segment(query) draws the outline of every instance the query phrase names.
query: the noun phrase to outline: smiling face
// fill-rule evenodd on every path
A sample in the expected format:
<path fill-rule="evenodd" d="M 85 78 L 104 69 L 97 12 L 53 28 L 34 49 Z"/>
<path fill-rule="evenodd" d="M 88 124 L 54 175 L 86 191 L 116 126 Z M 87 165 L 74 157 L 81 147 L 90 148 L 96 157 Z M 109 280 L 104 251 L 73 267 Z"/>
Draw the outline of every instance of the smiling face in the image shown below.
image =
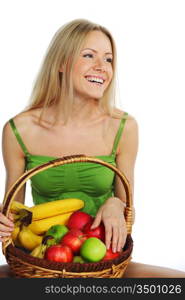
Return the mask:
<path fill-rule="evenodd" d="M 72 77 L 73 78 L 74 94 L 75 97 L 82 97 L 86 99 L 99 99 L 103 96 L 104 92 L 108 86 L 111 81 L 113 74 L 112 61 L 113 57 L 111 43 L 109 39 L 105 34 L 100 31 L 91 31 L 87 36 L 84 42 L 79 56 L 76 61 L 74 65 Z"/>

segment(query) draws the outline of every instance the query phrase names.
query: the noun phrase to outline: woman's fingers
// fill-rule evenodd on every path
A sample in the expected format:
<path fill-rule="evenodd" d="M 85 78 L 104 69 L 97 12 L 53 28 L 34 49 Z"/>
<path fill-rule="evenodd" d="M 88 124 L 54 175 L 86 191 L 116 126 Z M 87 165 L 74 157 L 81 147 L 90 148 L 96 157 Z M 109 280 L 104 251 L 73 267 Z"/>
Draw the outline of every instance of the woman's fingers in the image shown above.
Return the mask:
<path fill-rule="evenodd" d="M 118 240 L 117 251 L 120 252 L 124 245 L 124 241 L 125 241 L 124 235 L 122 230 L 120 230 L 119 239 Z"/>
<path fill-rule="evenodd" d="M 0 224 L 0 241 L 3 242 L 6 238 L 7 237 L 11 236 L 13 230 L 14 229 L 9 227 L 2 225 L 4 224 Z"/>
<path fill-rule="evenodd" d="M 13 222 L 12 222 L 5 216 L 1 213 L 0 214 L 0 241 L 3 242 L 6 238 L 6 237 L 10 236 L 13 230 L 14 230 L 14 226 Z"/>
<path fill-rule="evenodd" d="M 6 238 L 7 237 L 11 235 L 13 230 L 14 229 L 9 227 L 2 225 L 4 224 L 0 224 L 0 241 L 3 242 Z"/>
<path fill-rule="evenodd" d="M 112 236 L 112 226 L 109 222 L 105 222 L 104 224 L 105 228 L 105 240 L 106 248 L 109 249 L 110 247 Z"/>
<path fill-rule="evenodd" d="M 113 231 L 112 244 L 112 250 L 113 252 L 117 252 L 117 249 L 119 237 L 119 229 L 118 225 L 114 225 L 113 227 Z"/>
<path fill-rule="evenodd" d="M 97 227 L 97 225 L 98 227 L 101 221 L 102 214 L 100 210 L 97 214 L 93 223 L 91 226 L 91 229 L 93 229 Z"/>
<path fill-rule="evenodd" d="M 121 250 L 124 246 L 126 242 L 127 236 L 127 225 L 125 219 L 126 218 L 123 218 L 122 227 L 121 225 L 122 231 L 121 235 L 122 237 L 122 241 L 120 249 L 121 252 Z"/>
<path fill-rule="evenodd" d="M 8 218 L 11 219 L 9 220 L 13 222 L 14 220 L 14 215 L 11 213 L 9 213 Z"/>
<path fill-rule="evenodd" d="M 112 251 L 115 252 L 120 252 L 121 250 L 124 246 L 126 239 L 127 236 L 126 223 L 121 220 L 122 221 L 117 220 L 117 222 L 112 222 L 108 221 L 104 222 L 105 228 L 105 242 L 107 249 L 109 249 L 111 244 Z"/>
<path fill-rule="evenodd" d="M 0 214 L 0 223 L 4 224 L 11 227 L 14 227 L 14 223 L 11 221 L 5 216 L 1 213 Z"/>
<path fill-rule="evenodd" d="M 6 232 L 11 232 L 15 229 L 12 227 L 10 227 L 5 225 L 1 223 L 0 224 L 0 233 L 5 231 Z"/>
<path fill-rule="evenodd" d="M 7 240 L 7 237 L 1 237 L 0 235 L 0 242 L 3 242 Z"/>
<path fill-rule="evenodd" d="M 109 249 L 111 245 L 111 247 L 113 252 L 116 252 L 121 251 L 125 243 L 127 235 L 126 222 L 124 218 L 124 216 L 120 210 L 107 204 L 102 206 L 101 207 L 98 212 L 91 228 L 93 228 L 97 227 L 100 223 L 102 221 L 105 227 L 105 240 L 106 248 Z"/>
<path fill-rule="evenodd" d="M 0 235 L 1 237 L 10 236 L 11 234 L 11 232 L 1 232 L 0 230 Z"/>
<path fill-rule="evenodd" d="M 120 252 L 124 246 L 126 241 L 127 233 L 126 229 L 125 229 L 123 225 L 121 228 L 120 226 L 119 238 L 118 242 L 117 251 Z"/>

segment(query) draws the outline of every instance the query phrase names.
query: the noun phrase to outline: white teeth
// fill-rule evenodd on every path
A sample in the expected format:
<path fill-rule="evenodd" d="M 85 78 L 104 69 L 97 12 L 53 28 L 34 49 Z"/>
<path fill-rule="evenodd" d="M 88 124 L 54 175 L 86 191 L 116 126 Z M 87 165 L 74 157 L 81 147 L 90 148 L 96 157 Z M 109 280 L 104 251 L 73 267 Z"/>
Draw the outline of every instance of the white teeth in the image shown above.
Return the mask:
<path fill-rule="evenodd" d="M 86 77 L 87 80 L 91 82 L 95 82 L 103 84 L 104 80 L 99 78 L 93 77 Z"/>

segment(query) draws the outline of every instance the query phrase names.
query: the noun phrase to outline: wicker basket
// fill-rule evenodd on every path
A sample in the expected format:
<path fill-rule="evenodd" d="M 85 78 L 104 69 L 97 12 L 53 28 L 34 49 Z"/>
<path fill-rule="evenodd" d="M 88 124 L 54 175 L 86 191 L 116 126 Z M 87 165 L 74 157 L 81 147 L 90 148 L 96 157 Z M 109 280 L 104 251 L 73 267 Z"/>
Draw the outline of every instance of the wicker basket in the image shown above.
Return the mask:
<path fill-rule="evenodd" d="M 128 181 L 124 174 L 115 167 L 105 161 L 92 157 L 88 157 L 84 155 L 74 155 L 72 156 L 65 156 L 48 162 L 31 169 L 23 174 L 13 185 L 7 193 L 4 200 L 2 213 L 8 216 L 11 204 L 18 192 L 26 182 L 30 178 L 40 172 L 50 168 L 66 164 L 82 162 L 84 163 L 88 162 L 100 164 L 113 170 L 120 178 L 122 183 L 123 183 L 126 194 L 126 203 L 125 216 L 127 228 L 127 239 L 123 250 L 118 257 L 112 260 L 102 261 L 95 263 L 58 263 L 38 258 L 33 257 L 21 249 L 17 248 L 13 243 L 11 237 L 8 237 L 3 243 L 2 248 L 3 252 L 12 272 L 14 273 L 15 277 L 23 278 L 75 278 L 79 277 L 84 278 L 90 277 L 99 278 L 118 278 L 122 277 L 130 260 L 133 247 L 133 241 L 131 236 L 132 222 L 132 196 L 130 186 Z"/>

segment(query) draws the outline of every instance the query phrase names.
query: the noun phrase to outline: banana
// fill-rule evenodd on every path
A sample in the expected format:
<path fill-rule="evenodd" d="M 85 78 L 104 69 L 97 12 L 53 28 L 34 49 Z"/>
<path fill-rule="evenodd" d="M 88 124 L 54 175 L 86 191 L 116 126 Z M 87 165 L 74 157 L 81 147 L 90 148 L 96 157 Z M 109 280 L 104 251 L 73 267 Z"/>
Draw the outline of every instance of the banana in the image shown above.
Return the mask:
<path fill-rule="evenodd" d="M 23 223 L 28 226 L 31 221 L 35 221 L 55 216 L 67 213 L 73 212 L 80 209 L 84 206 L 84 201 L 80 199 L 74 198 L 69 198 L 71 199 L 56 200 L 44 203 L 39 204 L 31 207 L 29 207 L 17 201 L 13 201 L 10 208 L 12 213 L 14 213 L 14 221 L 20 221 L 20 224 Z M 25 217 L 26 218 L 26 222 L 28 223 L 25 223 Z"/>
<path fill-rule="evenodd" d="M 22 245 L 19 240 L 18 235 L 14 242 L 14 245 L 17 247 L 22 248 Z"/>
<path fill-rule="evenodd" d="M 43 203 L 33 206 L 30 208 L 29 209 L 32 213 L 32 220 L 35 221 L 63 214 L 73 212 L 80 209 L 84 206 L 84 201 L 80 199 L 72 198 L 69 199 L 57 200 L 56 200 L 44 203 Z"/>
<path fill-rule="evenodd" d="M 32 212 L 26 209 L 20 209 L 18 213 L 14 214 L 14 224 L 17 226 L 21 226 L 19 225 L 23 224 L 27 226 L 32 222 Z"/>
<path fill-rule="evenodd" d="M 20 230 L 20 226 L 16 226 L 15 224 L 14 231 L 13 231 L 11 236 L 12 238 L 13 244 L 18 247 L 22 247 L 22 246 L 19 240 L 19 235 L 21 228 Z"/>
<path fill-rule="evenodd" d="M 70 216 L 73 212 L 69 212 L 71 213 L 66 213 L 59 215 L 47 218 L 40 220 L 34 221 L 27 227 L 35 234 L 44 234 L 51 226 L 59 224 L 64 225 L 66 224 Z"/>
<path fill-rule="evenodd" d="M 31 253 L 30 254 L 31 256 L 39 258 L 44 258 L 44 255 L 47 248 L 47 245 L 41 244 L 39 245 L 33 249 Z"/>
<path fill-rule="evenodd" d="M 15 242 L 17 238 L 20 231 L 20 227 L 19 226 L 15 226 L 13 231 L 11 235 L 13 242 Z"/>
<path fill-rule="evenodd" d="M 51 246 L 56 244 L 56 243 L 55 239 L 51 236 L 47 235 L 49 236 L 44 236 L 42 240 L 42 243 L 33 249 L 31 253 L 30 254 L 31 256 L 39 258 L 44 258 L 45 251 Z"/>
<path fill-rule="evenodd" d="M 10 208 L 11 212 L 14 213 L 18 213 L 20 209 L 21 210 L 22 209 L 29 210 L 30 208 L 26 206 L 22 203 L 14 200 L 15 201 L 12 201 Z"/>
<path fill-rule="evenodd" d="M 22 226 L 23 225 L 27 226 L 31 223 L 32 219 L 32 213 L 29 211 L 21 208 L 18 213 L 14 215 L 14 229 L 11 235 L 12 240 L 15 245 L 16 246 L 21 247 L 22 245 L 19 239 L 19 234 L 21 230 Z"/>
<path fill-rule="evenodd" d="M 39 236 L 32 232 L 30 228 L 26 226 L 23 225 L 19 233 L 18 238 L 19 241 L 24 248 L 31 251 L 42 242 L 43 237 L 41 236 Z"/>

